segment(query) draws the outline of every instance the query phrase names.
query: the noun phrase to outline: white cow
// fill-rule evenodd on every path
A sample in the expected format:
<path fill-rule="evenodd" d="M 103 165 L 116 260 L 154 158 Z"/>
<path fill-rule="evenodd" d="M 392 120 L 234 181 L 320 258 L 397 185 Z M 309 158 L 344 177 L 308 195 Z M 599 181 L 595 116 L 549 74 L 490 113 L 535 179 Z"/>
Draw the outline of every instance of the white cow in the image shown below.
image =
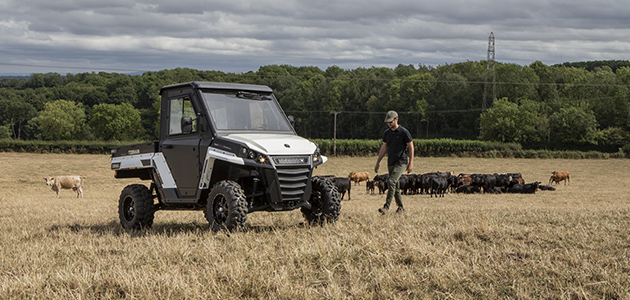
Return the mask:
<path fill-rule="evenodd" d="M 45 177 L 46 183 L 49 186 L 51 186 L 52 190 L 57 193 L 57 198 L 59 198 L 60 189 L 71 189 L 77 193 L 77 198 L 83 198 L 83 193 L 82 189 L 83 183 L 83 178 L 80 176 L 56 176 L 54 177 Z"/>

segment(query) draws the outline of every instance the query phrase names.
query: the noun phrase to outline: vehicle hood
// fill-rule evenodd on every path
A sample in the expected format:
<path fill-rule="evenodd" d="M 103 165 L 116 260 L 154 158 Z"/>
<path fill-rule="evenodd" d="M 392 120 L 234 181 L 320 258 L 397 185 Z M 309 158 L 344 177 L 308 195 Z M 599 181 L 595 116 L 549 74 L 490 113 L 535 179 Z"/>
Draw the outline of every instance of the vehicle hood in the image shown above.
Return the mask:
<path fill-rule="evenodd" d="M 249 148 L 256 151 L 269 155 L 292 155 L 296 154 L 305 155 L 309 155 L 314 153 L 317 147 L 314 143 L 306 139 L 296 135 L 286 134 L 230 134 L 225 137 L 231 139 L 246 143 Z"/>

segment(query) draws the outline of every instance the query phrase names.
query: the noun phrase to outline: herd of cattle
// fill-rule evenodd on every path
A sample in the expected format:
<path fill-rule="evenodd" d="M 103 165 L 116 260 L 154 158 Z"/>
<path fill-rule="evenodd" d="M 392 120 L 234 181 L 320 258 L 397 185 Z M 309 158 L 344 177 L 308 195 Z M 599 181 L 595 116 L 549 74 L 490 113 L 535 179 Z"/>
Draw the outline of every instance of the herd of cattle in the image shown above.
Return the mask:
<path fill-rule="evenodd" d="M 465 174 L 454 175 L 453 172 L 437 172 L 421 174 L 403 174 L 399 180 L 399 185 L 403 194 L 429 194 L 436 197 L 444 197 L 445 193 L 450 192 L 471 194 L 472 193 L 526 193 L 533 194 L 537 190 L 556 190 L 550 184 L 559 182 L 570 183 L 570 173 L 565 171 L 561 172 L 553 171 L 549 181 L 548 185 L 541 185 L 541 182 L 525 183 L 521 173 Z M 343 198 L 348 192 L 348 200 L 351 200 L 351 181 L 356 185 L 366 180 L 366 193 L 374 194 L 377 188 L 380 195 L 388 190 L 388 174 L 377 175 L 370 181 L 370 172 L 351 172 L 347 177 L 323 176 L 333 181 Z M 83 178 L 79 176 L 58 176 L 54 177 L 45 177 L 46 184 L 57 194 L 57 199 L 61 189 L 71 189 L 77 193 L 77 197 L 83 197 Z"/>
<path fill-rule="evenodd" d="M 495 194 L 508 193 L 517 193 L 532 194 L 539 190 L 556 190 L 550 185 L 554 183 L 558 184 L 563 181 L 565 185 L 570 181 L 570 173 L 565 171 L 561 172 L 553 171 L 547 186 L 538 181 L 531 183 L 525 183 L 521 173 L 468 174 L 463 173 L 456 175 L 452 172 L 437 172 L 421 174 L 403 174 L 399 180 L 400 189 L 402 194 L 425 194 L 437 197 L 444 197 L 445 193 L 449 192 L 470 194 L 475 193 L 491 193 Z M 376 190 L 383 195 L 388 189 L 389 174 L 377 175 L 370 179 L 370 172 L 352 172 L 346 177 L 336 177 L 332 175 L 321 176 L 330 179 L 336 186 L 343 198 L 348 192 L 348 200 L 351 200 L 351 192 L 352 182 L 357 186 L 361 181 L 366 181 L 366 193 L 374 195 Z"/>

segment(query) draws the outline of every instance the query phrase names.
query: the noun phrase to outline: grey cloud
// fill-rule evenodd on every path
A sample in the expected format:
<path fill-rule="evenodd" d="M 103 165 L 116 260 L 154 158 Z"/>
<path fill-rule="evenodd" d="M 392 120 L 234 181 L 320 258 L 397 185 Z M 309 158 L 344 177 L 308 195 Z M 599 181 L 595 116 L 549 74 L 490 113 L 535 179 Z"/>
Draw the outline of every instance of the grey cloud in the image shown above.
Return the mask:
<path fill-rule="evenodd" d="M 572 1 L 567 0 L 551 1 L 482 0 L 478 1 L 446 0 L 435 2 L 400 0 L 383 1 L 379 0 L 347 1 L 262 0 L 254 2 L 247 0 L 216 1 L 194 0 L 114 0 L 110 1 L 94 0 L 0 0 L 0 52 L 6 63 L 87 66 L 117 66 L 152 70 L 176 67 L 206 68 L 227 71 L 247 71 L 268 64 L 316 65 L 324 69 L 331 65 L 346 67 L 395 66 L 399 64 L 438 64 L 485 59 L 489 32 L 495 32 L 498 60 L 523 64 L 539 60 L 548 63 L 594 59 L 628 59 L 630 22 L 627 17 L 630 7 L 622 1 L 606 0 L 594 4 L 584 0 Z"/>

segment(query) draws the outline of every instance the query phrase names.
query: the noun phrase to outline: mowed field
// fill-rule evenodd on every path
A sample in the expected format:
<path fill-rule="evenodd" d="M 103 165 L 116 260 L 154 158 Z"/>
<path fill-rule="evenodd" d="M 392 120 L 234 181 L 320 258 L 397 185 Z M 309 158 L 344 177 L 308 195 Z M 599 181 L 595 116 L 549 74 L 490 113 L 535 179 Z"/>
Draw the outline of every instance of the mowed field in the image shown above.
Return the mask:
<path fill-rule="evenodd" d="M 364 183 L 352 187 L 352 201 L 343 201 L 340 221 L 326 226 L 307 226 L 299 211 L 273 213 L 259 212 L 248 215 L 248 231 L 229 234 L 211 232 L 201 211 L 157 211 L 152 229 L 127 233 L 119 224 L 117 210 L 119 193 L 125 186 L 138 180 L 114 180 L 107 155 L 0 153 L 0 299 L 630 299 L 630 159 L 599 160 L 434 158 L 416 158 L 414 173 L 449 171 L 471 173 L 521 172 L 526 182 L 540 181 L 547 184 L 551 171 L 569 171 L 573 177 L 570 185 L 558 185 L 556 191 L 538 192 L 533 195 L 470 195 L 450 194 L 438 199 L 423 195 L 403 196 L 407 214 L 378 214 L 377 209 L 384 204 L 384 195 L 366 195 Z M 345 176 L 352 171 L 369 171 L 372 175 L 376 157 L 335 157 L 315 170 L 315 174 Z M 84 198 L 78 199 L 71 190 L 63 190 L 58 200 L 42 178 L 55 175 L 81 175 L 85 177 Z M 380 170 L 386 170 L 386 161 L 382 161 Z"/>

